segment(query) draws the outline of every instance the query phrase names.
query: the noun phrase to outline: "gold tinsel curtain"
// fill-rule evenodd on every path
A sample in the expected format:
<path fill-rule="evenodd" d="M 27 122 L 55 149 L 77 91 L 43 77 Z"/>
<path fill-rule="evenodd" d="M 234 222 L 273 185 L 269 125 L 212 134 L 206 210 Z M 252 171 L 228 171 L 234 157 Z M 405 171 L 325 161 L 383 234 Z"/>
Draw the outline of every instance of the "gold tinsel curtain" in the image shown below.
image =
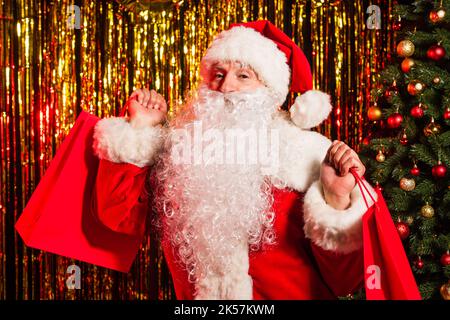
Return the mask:
<path fill-rule="evenodd" d="M 128 96 L 135 88 L 148 87 L 156 89 L 166 97 L 172 109 L 179 105 L 185 95 L 196 86 L 199 77 L 198 68 L 200 59 L 213 36 L 233 22 L 267 19 L 282 29 L 302 47 L 311 63 L 316 88 L 332 94 L 334 113 L 318 130 L 333 139 L 341 139 L 356 147 L 364 136 L 364 112 L 370 103 L 369 94 L 375 79 L 394 43 L 391 30 L 393 0 L 333 1 L 318 0 L 288 1 L 273 0 L 223 1 L 105 0 L 101 1 L 71 0 L 6 0 L 0 6 L 0 170 L 0 298 L 23 299 L 174 299 L 170 277 L 157 242 L 150 235 L 145 241 L 129 274 L 123 274 L 25 247 L 14 229 L 14 224 L 61 143 L 82 109 L 102 117 L 116 115 Z M 81 266 L 82 290 L 68 290 L 66 286 L 66 269 L 71 263 Z M 365 12 L 370 5 L 378 5 L 381 10 L 381 30 L 367 29 L 366 22 L 370 14 Z"/>

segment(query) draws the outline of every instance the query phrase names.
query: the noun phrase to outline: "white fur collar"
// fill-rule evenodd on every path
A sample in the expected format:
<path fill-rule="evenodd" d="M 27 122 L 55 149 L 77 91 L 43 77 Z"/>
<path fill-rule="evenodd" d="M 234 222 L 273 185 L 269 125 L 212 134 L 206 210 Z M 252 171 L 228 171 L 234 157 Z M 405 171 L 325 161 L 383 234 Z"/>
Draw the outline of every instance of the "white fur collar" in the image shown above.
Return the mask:
<path fill-rule="evenodd" d="M 281 188 L 288 187 L 296 190 L 300 192 L 305 192 L 313 182 L 319 178 L 320 172 L 320 166 L 331 143 L 329 139 L 317 132 L 302 129 L 296 126 L 290 119 L 286 112 L 279 112 L 274 118 L 271 127 L 279 130 L 279 144 L 280 148 L 279 157 L 279 165 L 277 169 L 270 168 L 262 172 L 268 176 L 274 185 Z"/>

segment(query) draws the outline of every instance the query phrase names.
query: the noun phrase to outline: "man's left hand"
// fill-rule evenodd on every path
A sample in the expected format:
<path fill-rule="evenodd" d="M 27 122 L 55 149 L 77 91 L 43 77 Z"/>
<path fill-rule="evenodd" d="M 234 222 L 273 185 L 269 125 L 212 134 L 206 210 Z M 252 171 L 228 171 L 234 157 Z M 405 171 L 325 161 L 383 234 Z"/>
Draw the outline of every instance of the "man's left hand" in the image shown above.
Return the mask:
<path fill-rule="evenodd" d="M 322 163 L 320 177 L 323 188 L 325 199 L 327 203 L 336 209 L 343 210 L 349 207 L 350 203 L 350 194 L 357 182 L 349 170 L 354 167 L 361 178 L 365 172 L 365 167 L 359 158 L 356 152 L 343 142 L 341 141 L 335 140 L 328 150 L 325 158 Z"/>

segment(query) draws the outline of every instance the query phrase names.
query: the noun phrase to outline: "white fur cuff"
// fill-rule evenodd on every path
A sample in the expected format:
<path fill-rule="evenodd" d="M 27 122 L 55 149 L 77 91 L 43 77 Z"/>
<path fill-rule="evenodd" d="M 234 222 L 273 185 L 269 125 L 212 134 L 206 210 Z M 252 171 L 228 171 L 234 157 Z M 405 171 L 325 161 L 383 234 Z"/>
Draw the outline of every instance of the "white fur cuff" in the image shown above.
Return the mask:
<path fill-rule="evenodd" d="M 95 154 L 100 158 L 108 160 L 117 163 L 130 163 L 142 167 L 153 164 L 155 156 L 162 146 L 163 140 L 163 133 L 164 129 L 160 127 L 133 128 L 125 118 L 116 117 L 101 119 L 94 128 L 94 141 L 93 146 Z"/>
<path fill-rule="evenodd" d="M 363 197 L 357 184 L 351 193 L 351 206 L 345 210 L 337 210 L 326 203 L 323 193 L 323 189 L 320 181 L 316 181 L 311 186 L 305 195 L 304 202 L 304 231 L 307 238 L 311 239 L 313 243 L 326 250 L 334 251 L 340 253 L 349 253 L 362 247 L 362 217 L 367 210 Z M 377 195 L 371 186 L 366 182 L 364 182 L 372 194 L 375 200 Z M 370 207 L 374 203 L 366 193 L 366 197 Z"/>

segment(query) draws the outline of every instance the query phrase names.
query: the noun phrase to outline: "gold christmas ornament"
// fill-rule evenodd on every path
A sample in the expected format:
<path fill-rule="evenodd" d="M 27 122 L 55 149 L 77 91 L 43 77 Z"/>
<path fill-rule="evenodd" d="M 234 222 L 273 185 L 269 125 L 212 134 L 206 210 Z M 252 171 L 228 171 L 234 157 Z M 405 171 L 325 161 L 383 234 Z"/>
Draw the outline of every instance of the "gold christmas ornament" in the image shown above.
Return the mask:
<path fill-rule="evenodd" d="M 441 130 L 441 126 L 440 125 L 435 123 L 433 118 L 432 118 L 430 123 L 423 129 L 424 135 L 427 137 L 429 137 L 433 135 L 437 135 L 439 134 Z"/>
<path fill-rule="evenodd" d="M 399 42 L 397 46 L 397 54 L 402 57 L 408 57 L 413 55 L 414 53 L 415 47 L 413 42 L 409 40 L 403 40 Z"/>
<path fill-rule="evenodd" d="M 421 209 L 421 215 L 426 218 L 432 218 L 434 215 L 434 208 L 432 206 L 427 203 Z"/>
<path fill-rule="evenodd" d="M 445 284 L 443 284 L 440 288 L 440 293 L 443 299 L 446 300 L 450 300 L 450 280 Z"/>
<path fill-rule="evenodd" d="M 440 77 L 438 76 L 437 76 L 433 79 L 433 83 L 435 84 L 439 84 L 441 81 Z"/>
<path fill-rule="evenodd" d="M 406 222 L 410 225 L 412 225 L 414 221 L 414 217 L 413 216 L 409 216 L 406 218 Z"/>
<path fill-rule="evenodd" d="M 384 162 L 385 160 L 385 156 L 382 151 L 383 150 L 379 150 L 377 155 L 376 157 L 376 161 L 380 162 Z"/>
<path fill-rule="evenodd" d="M 425 84 L 417 80 L 413 80 L 408 84 L 407 89 L 408 93 L 414 96 L 419 94 L 422 93 L 425 88 Z"/>
<path fill-rule="evenodd" d="M 375 105 L 369 108 L 367 114 L 369 119 L 373 121 L 375 121 L 381 119 L 382 113 L 379 107 L 375 104 Z"/>
<path fill-rule="evenodd" d="M 405 191 L 411 191 L 415 189 L 416 184 L 414 179 L 405 178 L 405 177 L 401 179 L 399 184 L 401 189 Z"/>
<path fill-rule="evenodd" d="M 439 19 L 439 21 L 441 21 L 445 18 L 446 12 L 444 8 L 439 8 L 436 12 L 437 16 Z"/>

